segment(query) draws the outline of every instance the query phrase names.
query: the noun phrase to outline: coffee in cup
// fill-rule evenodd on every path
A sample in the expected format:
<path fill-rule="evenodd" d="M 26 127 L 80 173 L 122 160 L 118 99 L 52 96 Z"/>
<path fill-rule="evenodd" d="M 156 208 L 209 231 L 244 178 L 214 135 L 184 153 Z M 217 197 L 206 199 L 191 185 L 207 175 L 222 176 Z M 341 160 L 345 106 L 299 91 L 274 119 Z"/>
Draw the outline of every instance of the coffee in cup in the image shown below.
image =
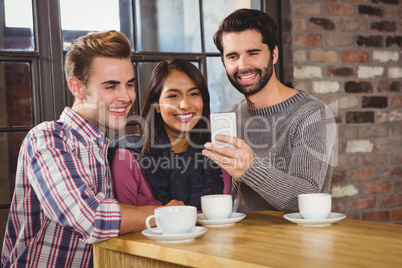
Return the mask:
<path fill-rule="evenodd" d="M 232 197 L 231 195 L 219 194 L 215 194 L 213 195 L 207 195 L 201 196 L 201 206 L 203 214 L 208 220 L 213 220 L 226 219 L 230 217 L 232 213 Z"/>
<path fill-rule="evenodd" d="M 330 215 L 331 211 L 332 204 L 331 195 L 327 193 L 313 193 L 309 194 L 298 194 L 298 203 L 299 211 L 301 215 L 304 219 L 326 219 Z"/>
<path fill-rule="evenodd" d="M 173 234 L 177 234 L 188 233 L 195 227 L 197 218 L 197 208 L 193 206 L 168 206 L 164 207 L 159 207 L 154 210 L 154 214 L 147 217 L 146 221 L 146 225 L 149 230 L 154 233 L 161 233 L 165 235 Z M 154 218 L 157 226 L 156 228 L 152 228 L 149 223 L 152 218 Z"/>

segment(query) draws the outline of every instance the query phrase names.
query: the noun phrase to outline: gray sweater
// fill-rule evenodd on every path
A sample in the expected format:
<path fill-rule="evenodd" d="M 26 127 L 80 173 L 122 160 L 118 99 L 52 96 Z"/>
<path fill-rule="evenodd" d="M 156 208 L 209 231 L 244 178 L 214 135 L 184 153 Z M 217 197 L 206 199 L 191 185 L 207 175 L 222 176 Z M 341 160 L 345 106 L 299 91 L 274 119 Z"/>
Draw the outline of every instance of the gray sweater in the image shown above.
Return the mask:
<path fill-rule="evenodd" d="M 310 193 L 329 192 L 332 173 L 332 163 L 333 151 L 337 136 L 335 119 L 332 112 L 324 103 L 303 91 L 299 91 L 297 94 L 283 102 L 272 106 L 258 109 L 249 108 L 244 100 L 228 108 L 225 112 L 235 112 L 237 117 L 237 125 L 238 137 L 244 140 L 253 148 L 254 158 L 250 167 L 243 176 L 234 182 L 236 199 L 236 212 L 249 212 L 263 210 L 277 210 L 285 212 L 298 212 L 298 206 L 297 196 L 301 193 Z"/>

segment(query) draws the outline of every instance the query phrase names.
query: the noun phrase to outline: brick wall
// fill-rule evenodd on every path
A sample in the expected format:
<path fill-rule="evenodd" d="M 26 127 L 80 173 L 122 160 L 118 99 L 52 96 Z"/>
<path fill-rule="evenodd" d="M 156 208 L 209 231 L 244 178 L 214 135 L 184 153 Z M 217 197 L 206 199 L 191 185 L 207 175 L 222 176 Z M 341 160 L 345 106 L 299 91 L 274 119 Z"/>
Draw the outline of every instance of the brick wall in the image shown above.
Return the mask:
<path fill-rule="evenodd" d="M 308 91 L 334 108 L 338 123 L 338 146 L 337 150 L 338 162 L 334 169 L 331 191 L 333 198 L 333 210 L 358 219 L 402 224 L 402 96 L 401 92 L 402 78 L 402 60 L 401 56 L 402 38 L 402 3 L 398 0 L 282 0 L 282 22 L 284 47 L 282 52 L 285 82 L 291 84 L 296 88 Z"/>

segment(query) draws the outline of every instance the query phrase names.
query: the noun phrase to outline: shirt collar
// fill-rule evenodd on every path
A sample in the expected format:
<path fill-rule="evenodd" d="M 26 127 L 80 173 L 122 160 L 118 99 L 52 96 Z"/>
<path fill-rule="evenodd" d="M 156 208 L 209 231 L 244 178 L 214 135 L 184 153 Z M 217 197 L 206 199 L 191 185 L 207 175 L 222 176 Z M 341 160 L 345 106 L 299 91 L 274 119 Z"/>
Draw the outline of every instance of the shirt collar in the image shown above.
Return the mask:
<path fill-rule="evenodd" d="M 63 112 L 60 117 L 59 121 L 60 121 L 67 124 L 72 126 L 72 128 L 77 130 L 81 135 L 85 136 L 88 140 L 92 140 L 95 142 L 99 143 L 108 142 L 108 139 L 99 127 L 97 126 L 85 119 L 83 117 L 76 113 L 68 107 L 65 107 L 64 111 Z"/>

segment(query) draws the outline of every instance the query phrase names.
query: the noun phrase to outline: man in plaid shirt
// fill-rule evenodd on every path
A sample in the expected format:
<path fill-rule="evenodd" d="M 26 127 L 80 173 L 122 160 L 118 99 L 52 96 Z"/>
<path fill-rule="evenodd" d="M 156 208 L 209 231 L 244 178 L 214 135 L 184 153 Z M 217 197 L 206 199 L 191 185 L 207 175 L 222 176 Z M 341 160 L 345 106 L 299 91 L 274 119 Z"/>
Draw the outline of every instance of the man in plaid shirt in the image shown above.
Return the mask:
<path fill-rule="evenodd" d="M 17 168 L 15 189 L 8 220 L 3 247 L 1 261 L 2 267 L 92 267 L 92 243 L 115 237 L 121 234 L 144 229 L 146 216 L 153 214 L 154 206 L 137 207 L 120 204 L 114 199 L 109 167 L 107 160 L 107 149 L 109 142 L 106 136 L 110 129 L 120 129 L 124 127 L 129 111 L 136 99 L 134 70 L 131 60 L 131 48 L 127 37 L 120 32 L 109 31 L 101 33 L 92 33 L 77 39 L 67 53 L 65 61 L 65 72 L 69 88 L 75 97 L 73 107 L 64 110 L 59 120 L 40 124 L 28 133 L 21 146 Z M 183 205 L 180 201 L 172 200 L 168 205 Z"/>

